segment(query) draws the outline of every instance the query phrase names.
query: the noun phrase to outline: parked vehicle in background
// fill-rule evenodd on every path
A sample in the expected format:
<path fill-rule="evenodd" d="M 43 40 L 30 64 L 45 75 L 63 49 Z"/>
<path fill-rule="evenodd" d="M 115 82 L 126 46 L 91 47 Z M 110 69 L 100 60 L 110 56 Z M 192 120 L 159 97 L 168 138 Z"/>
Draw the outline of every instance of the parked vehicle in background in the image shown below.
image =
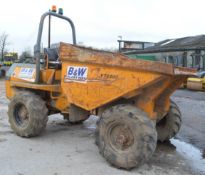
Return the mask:
<path fill-rule="evenodd" d="M 2 62 L 0 62 L 0 78 L 5 77 L 7 71 L 13 63 L 17 61 L 18 57 L 18 53 L 16 52 L 12 52 L 5 54 Z"/>
<path fill-rule="evenodd" d="M 188 89 L 195 90 L 200 90 L 205 91 L 205 71 L 201 71 L 203 72 L 199 72 L 197 77 L 188 78 L 187 81 L 187 85 L 186 85 Z"/>
<path fill-rule="evenodd" d="M 5 66 L 11 66 L 15 61 L 16 60 L 18 59 L 18 54 L 15 52 L 10 52 L 12 53 L 8 53 L 4 55 L 3 64 Z"/>

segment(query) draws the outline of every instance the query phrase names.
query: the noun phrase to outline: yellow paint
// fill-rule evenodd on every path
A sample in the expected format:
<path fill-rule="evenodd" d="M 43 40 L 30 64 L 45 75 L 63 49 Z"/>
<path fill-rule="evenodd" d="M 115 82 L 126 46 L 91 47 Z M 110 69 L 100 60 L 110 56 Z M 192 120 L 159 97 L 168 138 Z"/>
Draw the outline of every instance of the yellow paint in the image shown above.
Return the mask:
<path fill-rule="evenodd" d="M 54 78 L 55 70 L 53 69 L 45 69 L 47 70 L 42 70 L 41 73 L 42 81 L 46 83 L 47 84 L 52 84 L 54 79 L 52 78 Z"/>
<path fill-rule="evenodd" d="M 69 108 L 70 104 L 74 104 L 86 110 L 92 111 L 101 107 L 106 104 L 119 99 L 123 97 L 129 99 L 134 97 L 136 101 L 135 105 L 139 108 L 146 112 L 151 119 L 155 119 L 164 115 L 169 109 L 169 98 L 171 94 L 184 80 L 187 75 L 174 75 L 173 65 L 166 65 L 166 64 L 134 60 L 134 61 L 121 55 L 113 55 L 109 53 L 101 53 L 98 51 L 83 50 L 69 45 L 71 49 L 69 53 L 66 48 L 60 52 L 64 52 L 66 59 L 61 59 L 62 63 L 62 70 L 49 69 L 48 66 L 41 70 L 41 81 L 38 85 L 34 83 L 35 77 L 35 73 L 29 78 L 21 78 L 20 73 L 21 67 L 16 67 L 14 72 L 11 76 L 9 80 L 6 81 L 6 93 L 8 98 L 12 98 L 17 90 L 30 90 L 33 92 L 44 92 L 44 98 L 47 97 L 47 105 L 57 109 L 62 112 L 66 113 L 69 112 Z M 75 77 L 78 73 L 77 71 L 74 78 L 68 77 L 68 68 L 72 66 L 85 68 L 87 74 L 79 80 Z M 162 110 L 156 106 L 157 102 L 160 104 L 162 100 L 163 104 Z M 107 61 L 106 64 L 102 60 L 104 55 Z M 162 70 L 157 70 L 158 65 Z M 179 77 L 175 82 L 175 77 Z M 166 70 L 166 74 L 162 72 Z"/>
<path fill-rule="evenodd" d="M 192 78 L 188 78 L 187 81 L 187 88 L 190 89 L 194 90 L 203 91 L 205 90 L 205 77 L 203 78 L 196 77 Z"/>
<path fill-rule="evenodd" d="M 61 110 L 62 112 L 63 110 L 63 114 L 64 113 L 68 112 L 67 113 L 69 112 L 68 109 L 70 105 L 70 104 L 67 99 L 66 96 L 61 96 L 57 98 L 56 97 L 55 104 L 56 108 Z"/>
<path fill-rule="evenodd" d="M 3 61 L 3 65 L 7 66 L 11 66 L 13 63 L 13 61 Z"/>
<path fill-rule="evenodd" d="M 112 67 L 108 67 L 98 66 L 90 64 L 86 64 L 88 71 L 87 81 L 83 82 L 75 82 L 73 81 L 69 82 L 66 78 L 67 68 L 70 66 L 84 66 L 84 64 L 69 62 L 64 62 L 63 64 L 62 75 L 61 80 L 62 78 L 62 87 L 63 93 L 67 96 L 69 101 L 87 110 L 92 110 L 122 96 L 127 93 L 139 88 L 152 81 L 156 79 L 161 75 L 157 74 L 151 73 L 146 72 L 134 71 Z"/>
<path fill-rule="evenodd" d="M 188 78 L 187 82 L 188 81 L 197 82 L 203 82 L 203 79 L 201 78 Z"/>

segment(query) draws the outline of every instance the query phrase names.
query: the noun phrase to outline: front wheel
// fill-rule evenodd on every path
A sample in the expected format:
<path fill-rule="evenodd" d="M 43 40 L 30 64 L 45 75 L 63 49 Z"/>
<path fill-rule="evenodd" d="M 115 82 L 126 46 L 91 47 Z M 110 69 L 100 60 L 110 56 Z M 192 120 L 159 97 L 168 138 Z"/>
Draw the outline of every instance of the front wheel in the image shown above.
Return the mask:
<path fill-rule="evenodd" d="M 99 148 L 100 153 L 105 157 L 108 162 L 115 166 L 119 168 L 123 168 L 128 169 L 140 166 L 142 164 L 148 160 L 152 155 L 155 150 L 157 141 L 157 135 L 154 122 L 150 120 L 144 112 L 132 105 L 124 104 L 120 104 L 122 105 L 117 105 L 105 110 L 102 114 L 101 119 L 97 122 L 96 137 L 96 142 Z"/>
<path fill-rule="evenodd" d="M 12 128 L 16 134 L 22 137 L 30 137 L 39 135 L 45 128 L 47 123 L 48 119 L 47 115 L 48 111 L 44 101 L 38 96 L 30 92 L 20 92 L 12 98 L 10 103 L 9 105 L 8 114 L 9 118 L 9 122 Z"/>

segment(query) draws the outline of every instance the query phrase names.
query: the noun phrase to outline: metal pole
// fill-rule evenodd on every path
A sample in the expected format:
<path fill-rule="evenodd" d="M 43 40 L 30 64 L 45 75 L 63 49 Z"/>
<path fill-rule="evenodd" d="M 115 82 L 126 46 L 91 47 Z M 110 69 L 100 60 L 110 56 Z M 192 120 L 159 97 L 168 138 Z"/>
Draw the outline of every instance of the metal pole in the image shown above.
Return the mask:
<path fill-rule="evenodd" d="M 51 34 L 51 15 L 49 15 L 48 26 L 48 48 L 50 48 L 50 44 Z"/>
<path fill-rule="evenodd" d="M 51 12 L 47 12 L 45 13 L 41 16 L 40 25 L 39 23 L 39 28 L 38 32 L 37 41 L 34 47 L 34 55 L 36 59 L 36 76 L 35 83 L 39 83 L 40 79 L 40 53 L 41 47 L 40 49 L 41 43 L 41 41 L 43 29 L 44 21 L 45 17 L 50 15 L 51 16 L 52 16 L 66 20 L 70 25 L 72 30 L 73 44 L 76 45 L 76 38 L 75 27 L 71 19 L 68 18 L 62 15 L 55 13 Z"/>
<path fill-rule="evenodd" d="M 203 61 L 203 71 L 205 71 L 205 53 L 202 57 Z"/>
<path fill-rule="evenodd" d="M 117 41 L 119 42 L 119 52 L 121 52 L 121 41 Z"/>
<path fill-rule="evenodd" d="M 117 37 L 121 39 L 119 41 L 118 39 L 119 45 L 119 51 L 121 54 L 121 48 L 122 36 L 119 36 Z"/>

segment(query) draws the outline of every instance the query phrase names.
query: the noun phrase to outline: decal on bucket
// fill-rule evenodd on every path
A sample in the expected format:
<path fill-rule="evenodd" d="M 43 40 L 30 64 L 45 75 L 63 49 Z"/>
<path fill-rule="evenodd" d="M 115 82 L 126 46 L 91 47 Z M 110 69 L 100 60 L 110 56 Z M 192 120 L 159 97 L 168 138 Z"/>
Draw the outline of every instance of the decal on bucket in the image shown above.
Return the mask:
<path fill-rule="evenodd" d="M 87 81 L 88 67 L 72 66 L 68 66 L 67 71 L 67 73 L 65 79 L 66 82 L 72 81 L 81 82 L 85 82 Z"/>

